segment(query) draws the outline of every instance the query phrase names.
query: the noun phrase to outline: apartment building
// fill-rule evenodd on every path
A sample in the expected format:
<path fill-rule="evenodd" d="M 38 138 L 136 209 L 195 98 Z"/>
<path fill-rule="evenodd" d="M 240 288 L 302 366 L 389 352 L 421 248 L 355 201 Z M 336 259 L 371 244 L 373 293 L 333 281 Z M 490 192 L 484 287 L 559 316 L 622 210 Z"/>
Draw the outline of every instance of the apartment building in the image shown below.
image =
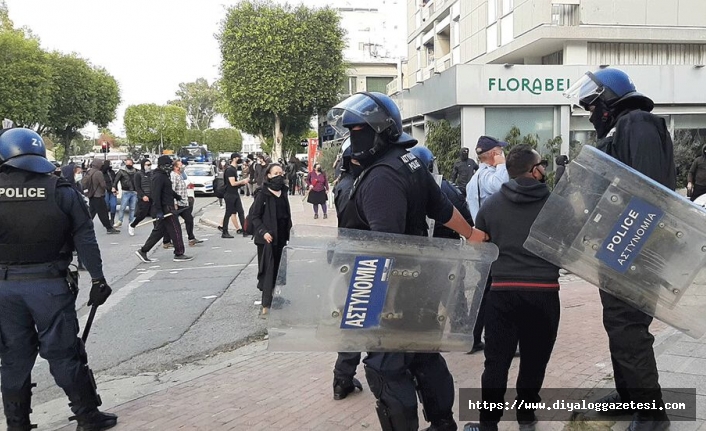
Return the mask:
<path fill-rule="evenodd" d="M 462 145 L 473 148 L 479 135 L 486 134 L 503 139 L 514 125 L 524 134 L 538 134 L 541 143 L 557 135 L 563 138 L 562 152 L 567 152 L 570 141 L 588 142 L 592 129 L 585 111 L 571 106 L 561 93 L 587 71 L 609 66 L 621 68 L 631 76 L 639 91 L 654 99 L 656 106 L 654 112 L 666 118 L 671 131 L 686 129 L 706 134 L 706 2 L 702 0 L 407 0 L 408 58 L 400 77 L 389 84 L 387 89 L 402 109 L 406 129 L 423 143 L 425 121 L 446 119 L 462 128 Z"/>

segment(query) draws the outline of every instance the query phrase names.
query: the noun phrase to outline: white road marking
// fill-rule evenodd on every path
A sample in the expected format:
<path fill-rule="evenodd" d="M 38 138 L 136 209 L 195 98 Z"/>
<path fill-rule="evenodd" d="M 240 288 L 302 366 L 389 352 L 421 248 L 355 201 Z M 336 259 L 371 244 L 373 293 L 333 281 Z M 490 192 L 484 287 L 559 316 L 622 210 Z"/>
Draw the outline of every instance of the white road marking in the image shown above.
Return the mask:
<path fill-rule="evenodd" d="M 208 296 L 202 297 L 202 299 L 212 299 L 217 298 L 217 295 L 212 295 Z"/>

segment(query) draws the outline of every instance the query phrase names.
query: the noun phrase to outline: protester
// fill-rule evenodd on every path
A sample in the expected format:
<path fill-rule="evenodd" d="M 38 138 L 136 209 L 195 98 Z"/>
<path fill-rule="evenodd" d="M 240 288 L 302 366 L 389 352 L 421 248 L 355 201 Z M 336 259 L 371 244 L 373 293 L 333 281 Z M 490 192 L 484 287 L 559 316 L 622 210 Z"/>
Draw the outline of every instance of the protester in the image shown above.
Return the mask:
<path fill-rule="evenodd" d="M 251 213 L 254 236 L 254 241 L 257 246 L 258 266 L 258 289 L 262 291 L 261 318 L 267 318 L 272 303 L 274 287 L 283 249 L 289 240 L 292 220 L 283 168 L 278 164 L 270 164 L 265 170 L 266 177 L 263 187 L 256 192 Z"/>
<path fill-rule="evenodd" d="M 92 220 L 97 214 L 102 225 L 106 228 L 108 234 L 117 234 L 121 232 L 114 228 L 110 221 L 105 197 L 106 193 L 106 182 L 102 170 L 104 165 L 103 160 L 98 159 L 94 159 L 88 172 L 82 179 L 82 185 L 84 190 L 84 194 L 88 197 L 90 214 Z"/>
<path fill-rule="evenodd" d="M 324 220 L 327 218 L 327 206 L 329 186 L 326 174 L 322 170 L 320 163 L 316 163 L 314 166 L 314 170 L 307 175 L 306 182 L 310 189 L 308 193 L 307 202 L 313 205 L 314 219 L 318 219 L 318 206 L 321 205 Z"/>
<path fill-rule="evenodd" d="M 192 209 L 188 202 L 187 193 L 187 186 L 182 176 L 183 172 L 183 164 L 179 159 L 173 163 L 173 169 L 170 175 L 173 191 L 183 198 L 177 200 L 176 211 L 184 221 L 189 245 L 194 246 L 204 241 L 196 238 L 194 232 L 194 221 Z M 169 239 L 168 243 L 172 243 L 167 230 L 165 237 Z"/>
<path fill-rule="evenodd" d="M 118 219 L 114 226 L 119 227 L 122 225 L 126 208 L 129 208 L 129 223 L 134 222 L 137 203 L 137 195 L 135 183 L 135 178 L 138 170 L 134 169 L 132 158 L 125 159 L 125 169 L 120 169 L 115 177 L 112 191 L 117 194 L 117 185 L 120 184 L 122 192 L 120 207 L 120 211 L 118 215 Z M 134 229 L 129 225 L 129 235 L 134 236 Z"/>
<path fill-rule="evenodd" d="M 238 181 L 238 172 L 237 167 L 242 156 L 238 153 L 232 153 L 229 167 L 225 170 L 224 177 L 226 188 L 224 199 L 226 206 L 222 224 L 219 228 L 222 233 L 221 238 L 235 238 L 229 232 L 229 223 L 232 221 L 236 228 L 236 233 L 243 233 L 242 227 L 244 224 L 244 211 L 239 192 L 239 188 L 249 182 L 249 178 Z"/>
<path fill-rule="evenodd" d="M 706 193 L 706 144 L 702 148 L 702 154 L 693 161 L 688 174 L 687 192 L 692 202 L 702 195 Z"/>
<path fill-rule="evenodd" d="M 452 172 L 450 182 L 453 183 L 461 190 L 464 197 L 466 196 L 466 186 L 479 167 L 474 160 L 469 158 L 469 148 L 462 148 L 459 154 L 459 160 L 454 163 Z"/>
<path fill-rule="evenodd" d="M 113 191 L 117 185 L 115 183 L 116 174 L 112 168 L 111 162 L 108 160 L 104 160 L 101 170 L 103 174 L 106 186 L 105 199 L 110 215 L 110 222 L 111 226 L 114 226 L 117 209 L 117 191 Z"/>
<path fill-rule="evenodd" d="M 150 214 L 151 210 L 151 203 L 150 198 L 151 186 L 152 164 L 149 159 L 143 159 L 141 162 L 141 169 L 136 174 L 134 183 L 138 198 L 137 207 L 135 218 L 129 225 L 134 234 L 134 228 Z"/>

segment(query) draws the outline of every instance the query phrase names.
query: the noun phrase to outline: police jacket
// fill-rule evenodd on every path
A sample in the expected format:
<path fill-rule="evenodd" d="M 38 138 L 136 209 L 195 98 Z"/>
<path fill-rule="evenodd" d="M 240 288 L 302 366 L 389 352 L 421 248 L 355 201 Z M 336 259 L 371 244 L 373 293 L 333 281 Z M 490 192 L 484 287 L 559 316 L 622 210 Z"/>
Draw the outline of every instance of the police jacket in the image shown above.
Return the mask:
<path fill-rule="evenodd" d="M 454 163 L 451 178 L 451 182 L 455 183 L 455 184 L 464 191 L 466 186 L 472 177 L 474 173 L 478 170 L 478 164 L 472 159 L 469 158 L 465 160 L 459 160 Z"/>
<path fill-rule="evenodd" d="M 114 179 L 113 187 L 116 188 L 119 183 L 123 191 L 136 191 L 135 182 L 135 178 L 138 171 L 134 167 L 131 169 L 120 169 Z"/>
<path fill-rule="evenodd" d="M 0 171 L 0 265 L 36 265 L 38 272 L 46 272 L 51 268 L 58 271 L 65 271 L 72 260 L 72 252 L 75 246 L 82 261 L 94 279 L 103 277 L 100 253 L 96 240 L 92 220 L 87 207 L 77 190 L 66 180 L 50 174 L 38 174 L 4 166 Z"/>
<path fill-rule="evenodd" d="M 355 181 L 355 177 L 347 172 L 342 172 L 338 182 L 333 190 L 334 200 L 336 211 L 339 218 L 339 227 L 341 227 L 342 217 L 346 206 L 350 198 L 350 194 L 353 189 Z"/>
<path fill-rule="evenodd" d="M 676 189 L 676 172 L 672 139 L 663 118 L 641 110 L 630 110 L 618 114 L 616 122 L 605 138 L 598 142 L 597 148 L 632 168 L 647 176 L 672 190 Z"/>
<path fill-rule="evenodd" d="M 453 205 L 443 194 L 433 177 L 416 157 L 403 148 L 393 146 L 362 172 L 357 179 L 349 202 L 344 210 L 342 226 L 346 228 L 392 233 L 426 236 L 428 231 L 426 220 L 427 216 L 442 224 L 448 223 L 453 213 Z"/>
<path fill-rule="evenodd" d="M 457 187 L 450 183 L 446 180 L 442 180 L 441 188 L 442 193 L 449 199 L 452 204 L 459 212 L 464 219 L 473 227 L 473 222 L 472 217 L 465 198 Z M 458 233 L 439 223 L 435 223 L 433 237 L 444 238 L 459 239 L 460 237 Z"/>
<path fill-rule="evenodd" d="M 151 173 L 151 189 L 150 200 L 152 204 L 152 212 L 154 216 L 160 213 L 165 215 L 176 208 L 175 200 L 180 200 L 183 198 L 174 191 L 172 183 L 168 174 L 161 169 L 157 169 Z"/>

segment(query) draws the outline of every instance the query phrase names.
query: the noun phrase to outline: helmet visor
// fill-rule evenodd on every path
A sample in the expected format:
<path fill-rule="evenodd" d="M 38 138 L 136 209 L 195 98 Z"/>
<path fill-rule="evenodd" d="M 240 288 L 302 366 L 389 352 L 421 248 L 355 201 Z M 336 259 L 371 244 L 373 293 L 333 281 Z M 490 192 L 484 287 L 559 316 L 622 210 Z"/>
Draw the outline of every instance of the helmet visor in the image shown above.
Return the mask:
<path fill-rule="evenodd" d="M 591 72 L 588 72 L 571 86 L 571 87 L 562 94 L 574 104 L 586 109 L 591 105 L 602 95 L 605 90 L 604 86 L 597 80 Z"/>
<path fill-rule="evenodd" d="M 328 124 L 334 128 L 341 136 L 346 136 L 349 132 L 349 127 L 356 125 L 368 124 L 376 133 L 380 133 L 392 125 L 390 115 L 372 99 L 364 94 L 358 93 L 341 102 L 332 108 L 328 113 L 327 118 Z"/>

